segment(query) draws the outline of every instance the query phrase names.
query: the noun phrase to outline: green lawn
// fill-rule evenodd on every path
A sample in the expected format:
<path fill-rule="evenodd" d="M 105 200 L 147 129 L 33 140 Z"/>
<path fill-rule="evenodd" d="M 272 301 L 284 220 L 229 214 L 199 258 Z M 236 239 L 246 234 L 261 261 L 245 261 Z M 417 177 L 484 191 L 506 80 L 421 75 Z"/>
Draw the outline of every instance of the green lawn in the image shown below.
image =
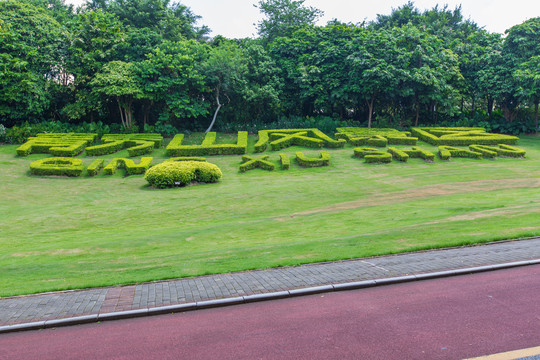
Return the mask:
<path fill-rule="evenodd" d="M 276 171 L 253 170 L 239 173 L 240 156 L 207 157 L 209 161 L 218 165 L 224 174 L 221 182 L 166 190 L 149 189 L 142 176 L 123 177 L 123 170 L 113 176 L 100 175 L 93 178 L 36 177 L 29 175 L 29 163 L 50 155 L 38 154 L 19 159 L 15 154 L 16 146 L 0 146 L 0 267 L 1 271 L 0 296 L 6 296 L 56 290 L 141 282 L 145 281 L 369 256 L 540 235 L 540 137 L 523 137 L 518 146 L 528 151 L 525 159 L 498 158 L 494 160 L 456 159 L 427 163 L 419 159 L 410 159 L 408 163 L 373 165 L 352 157 L 352 147 L 348 145 L 343 149 L 329 149 L 332 158 L 330 167 L 300 169 L 293 159 L 297 150 L 314 157 L 319 151 L 295 147 L 281 150 L 291 156 L 291 170 L 278 170 L 278 152 L 266 151 L 276 166 Z M 166 158 L 163 147 L 153 153 L 155 164 Z M 126 150 L 102 158 L 127 157 Z M 436 152 L 436 147 L 420 142 L 421 147 Z M 86 167 L 94 160 L 81 156 Z M 250 137 L 251 149 L 255 139 Z"/>

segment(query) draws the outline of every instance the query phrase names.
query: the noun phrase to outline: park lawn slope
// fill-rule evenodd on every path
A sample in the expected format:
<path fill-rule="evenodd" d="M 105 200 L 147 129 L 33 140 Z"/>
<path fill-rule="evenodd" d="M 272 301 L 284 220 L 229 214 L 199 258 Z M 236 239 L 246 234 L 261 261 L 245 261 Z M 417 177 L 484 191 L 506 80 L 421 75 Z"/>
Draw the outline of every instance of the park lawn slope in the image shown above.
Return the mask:
<path fill-rule="evenodd" d="M 30 176 L 29 163 L 49 156 L 37 154 L 22 158 L 15 156 L 15 146 L 0 146 L 0 266 L 2 273 L 0 296 L 7 296 L 57 290 L 132 283 L 155 280 L 370 256 L 540 235 L 540 137 L 524 137 L 517 146 L 528 151 L 525 159 L 498 158 L 493 160 L 461 159 L 428 163 L 420 159 L 410 159 L 408 163 L 368 164 L 354 157 L 352 147 L 326 150 L 331 154 L 330 167 L 302 168 L 292 161 L 290 170 L 280 170 L 278 153 L 287 153 L 292 160 L 299 150 L 311 157 L 318 157 L 319 150 L 296 147 L 264 152 L 277 167 L 274 172 L 257 169 L 239 173 L 240 156 L 208 156 L 207 160 L 221 167 L 224 176 L 219 183 L 160 190 L 149 188 L 142 176 L 123 177 L 123 170 L 112 176 L 103 175 L 75 178 Z M 168 157 L 162 147 L 152 154 L 155 164 Z M 125 151 L 100 158 L 128 157 Z M 436 147 L 421 142 L 421 147 L 436 153 Z M 248 150 L 251 155 L 255 139 L 250 136 Z M 201 136 L 197 138 L 186 138 L 186 143 L 198 143 Z M 94 159 L 80 156 L 87 167 Z"/>

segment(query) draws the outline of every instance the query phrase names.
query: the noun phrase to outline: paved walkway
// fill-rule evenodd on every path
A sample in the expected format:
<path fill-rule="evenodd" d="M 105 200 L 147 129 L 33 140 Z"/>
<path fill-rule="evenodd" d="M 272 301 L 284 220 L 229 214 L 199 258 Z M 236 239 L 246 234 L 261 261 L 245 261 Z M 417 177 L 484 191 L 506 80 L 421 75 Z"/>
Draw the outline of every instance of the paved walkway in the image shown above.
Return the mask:
<path fill-rule="evenodd" d="M 309 287 L 418 274 L 528 260 L 540 259 L 540 238 L 494 243 L 470 247 L 447 249 L 335 262 L 312 264 L 300 266 L 206 276 L 184 279 L 146 283 L 138 285 L 58 292 L 6 298 L 0 298 L 0 326 L 115 312 L 218 299 L 304 288 Z"/>

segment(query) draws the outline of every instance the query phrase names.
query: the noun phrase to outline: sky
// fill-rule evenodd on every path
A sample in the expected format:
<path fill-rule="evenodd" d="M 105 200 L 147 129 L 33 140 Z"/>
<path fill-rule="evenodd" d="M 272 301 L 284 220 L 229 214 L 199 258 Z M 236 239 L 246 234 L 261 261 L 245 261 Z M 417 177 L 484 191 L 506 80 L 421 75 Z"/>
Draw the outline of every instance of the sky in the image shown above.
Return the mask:
<path fill-rule="evenodd" d="M 505 30 L 530 18 L 540 16 L 540 0 L 449 0 L 443 1 L 417 0 L 413 2 L 419 10 L 430 9 L 437 5 L 442 6 L 446 4 L 452 9 L 461 4 L 463 14 L 465 18 L 470 18 L 480 26 L 491 32 L 504 33 Z M 263 17 L 254 5 L 259 0 L 179 0 L 182 4 L 190 7 L 193 13 L 202 17 L 197 25 L 207 25 L 212 31 L 211 36 L 221 35 L 230 38 L 256 37 L 256 25 Z M 389 14 L 393 8 L 399 7 L 407 2 L 407 0 L 305 0 L 304 5 L 314 7 L 324 12 L 324 17 L 319 21 L 318 25 L 324 25 L 330 20 L 336 19 L 342 22 L 360 23 L 364 21 L 374 20 L 377 14 Z M 65 0 L 69 3 L 80 5 L 84 0 Z"/>

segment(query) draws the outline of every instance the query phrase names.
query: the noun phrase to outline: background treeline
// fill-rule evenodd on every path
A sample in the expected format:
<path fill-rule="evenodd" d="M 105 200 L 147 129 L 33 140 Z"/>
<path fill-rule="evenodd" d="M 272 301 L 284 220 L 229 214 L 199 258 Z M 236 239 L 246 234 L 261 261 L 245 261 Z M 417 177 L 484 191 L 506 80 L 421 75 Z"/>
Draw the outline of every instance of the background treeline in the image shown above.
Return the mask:
<path fill-rule="evenodd" d="M 533 18 L 511 28 L 504 34 L 490 33 L 462 15 L 460 8 L 437 7 L 421 12 L 410 2 L 369 23 L 347 24 L 335 20 L 322 27 L 313 25 L 322 14 L 320 10 L 304 6 L 303 0 L 260 0 L 257 6 L 265 17 L 258 25 L 259 36 L 254 39 L 228 39 L 221 36 L 210 38 L 208 28 L 197 24 L 198 18 L 188 7 L 165 0 L 89 0 L 83 7 L 76 9 L 60 0 L 1 0 L 0 6 L 0 142 L 8 127 L 24 135 L 24 128 L 57 130 L 128 131 L 158 131 L 166 135 L 181 131 L 202 131 L 213 125 L 213 130 L 228 131 L 310 126 L 329 131 L 340 125 L 405 128 L 412 125 L 479 125 L 495 131 L 510 133 L 532 132 L 538 130 L 538 105 L 540 97 L 540 17 Z"/>

